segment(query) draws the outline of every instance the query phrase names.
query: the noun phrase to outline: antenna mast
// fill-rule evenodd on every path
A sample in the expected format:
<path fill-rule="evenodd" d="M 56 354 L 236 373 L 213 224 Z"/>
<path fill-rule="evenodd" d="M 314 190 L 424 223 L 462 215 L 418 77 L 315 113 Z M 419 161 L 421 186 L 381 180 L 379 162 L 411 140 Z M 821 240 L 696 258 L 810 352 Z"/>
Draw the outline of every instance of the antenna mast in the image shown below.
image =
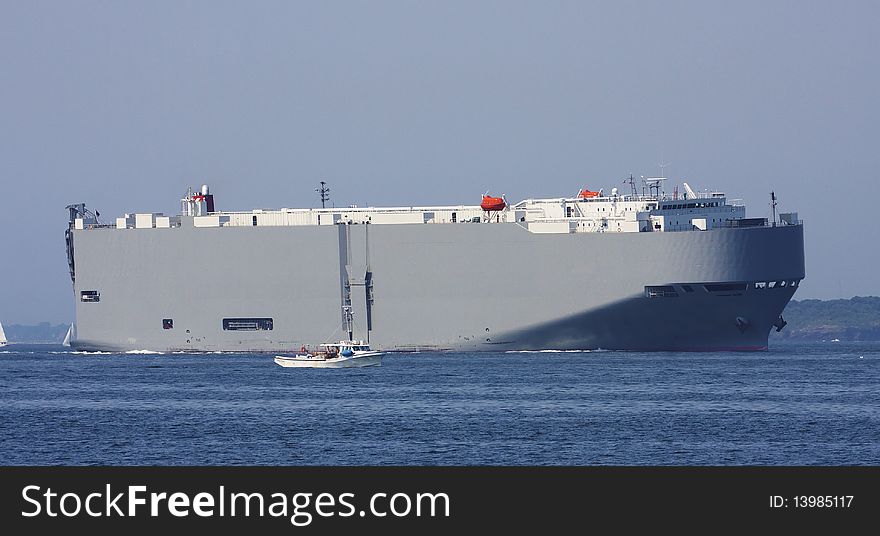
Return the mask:
<path fill-rule="evenodd" d="M 665 178 L 666 176 L 664 173 L 666 167 L 670 165 L 670 163 L 664 163 L 663 159 L 661 157 L 661 161 L 658 165 L 661 171 L 660 176 Z"/>
<path fill-rule="evenodd" d="M 624 179 L 624 184 L 628 183 L 630 186 L 633 198 L 637 198 L 638 197 L 638 193 L 635 185 L 634 180 L 632 173 L 631 173 L 628 179 Z"/>
<path fill-rule="evenodd" d="M 770 206 L 771 204 L 772 226 L 775 227 L 776 225 L 776 215 L 777 199 L 775 195 L 775 191 L 771 191 L 771 201 Z"/>
<path fill-rule="evenodd" d="M 329 196 L 330 188 L 325 185 L 328 184 L 324 181 L 320 181 L 320 188 L 314 190 L 319 193 L 322 205 L 322 209 L 325 208 L 325 203 L 329 200 Z"/>

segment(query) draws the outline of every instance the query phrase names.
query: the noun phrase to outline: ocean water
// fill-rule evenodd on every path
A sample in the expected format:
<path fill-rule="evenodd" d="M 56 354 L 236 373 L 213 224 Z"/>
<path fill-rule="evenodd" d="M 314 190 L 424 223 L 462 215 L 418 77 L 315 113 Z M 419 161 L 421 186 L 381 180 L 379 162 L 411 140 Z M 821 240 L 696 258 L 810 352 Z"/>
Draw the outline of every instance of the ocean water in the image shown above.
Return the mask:
<path fill-rule="evenodd" d="M 280 368 L 269 355 L 223 354 L 82 354 L 61 347 L 11 345 L 0 349 L 0 465 L 314 465 L 880 465 L 880 343 L 825 342 L 810 344 L 771 344 L 770 351 L 755 353 L 706 353 L 550 352 L 479 354 L 453 353 L 387 354 L 381 367 L 329 370 Z"/>

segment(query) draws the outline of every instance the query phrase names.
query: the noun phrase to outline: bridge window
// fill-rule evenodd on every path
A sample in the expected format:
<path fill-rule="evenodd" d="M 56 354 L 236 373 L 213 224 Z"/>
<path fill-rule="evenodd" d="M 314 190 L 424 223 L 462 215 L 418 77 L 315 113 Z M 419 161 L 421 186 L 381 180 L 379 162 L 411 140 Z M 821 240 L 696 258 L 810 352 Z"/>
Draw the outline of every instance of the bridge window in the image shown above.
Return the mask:
<path fill-rule="evenodd" d="M 100 302 L 100 293 L 95 290 L 87 290 L 80 293 L 82 302 Z"/>
<path fill-rule="evenodd" d="M 172 329 L 173 329 L 173 319 L 167 318 L 162 320 L 163 329 L 167 330 Z"/>

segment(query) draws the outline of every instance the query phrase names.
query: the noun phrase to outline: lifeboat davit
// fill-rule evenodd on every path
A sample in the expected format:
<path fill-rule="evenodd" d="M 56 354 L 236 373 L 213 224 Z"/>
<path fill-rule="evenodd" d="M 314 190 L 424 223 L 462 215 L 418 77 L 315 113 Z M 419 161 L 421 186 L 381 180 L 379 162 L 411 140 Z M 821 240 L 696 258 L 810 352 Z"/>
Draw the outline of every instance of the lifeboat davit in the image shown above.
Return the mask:
<path fill-rule="evenodd" d="M 581 198 L 587 199 L 588 198 L 595 198 L 600 196 L 600 192 L 598 191 L 591 191 L 588 189 L 583 189 L 579 191 L 578 197 Z"/>
<path fill-rule="evenodd" d="M 482 196 L 481 208 L 485 211 L 500 211 L 506 208 L 506 204 L 505 200 L 501 197 L 493 197 L 486 195 Z"/>

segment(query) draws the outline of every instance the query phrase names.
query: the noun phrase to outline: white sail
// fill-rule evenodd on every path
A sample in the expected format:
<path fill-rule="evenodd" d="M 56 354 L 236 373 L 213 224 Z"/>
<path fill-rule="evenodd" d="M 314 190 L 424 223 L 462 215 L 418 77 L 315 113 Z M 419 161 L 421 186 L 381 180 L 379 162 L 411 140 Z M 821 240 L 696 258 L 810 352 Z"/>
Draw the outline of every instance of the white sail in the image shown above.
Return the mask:
<path fill-rule="evenodd" d="M 63 342 L 63 346 L 69 347 L 72 338 L 73 324 L 71 324 L 64 338 Z"/>
<path fill-rule="evenodd" d="M 0 324 L 0 346 L 2 346 L 6 344 L 7 343 L 7 339 L 1 323 Z"/>

